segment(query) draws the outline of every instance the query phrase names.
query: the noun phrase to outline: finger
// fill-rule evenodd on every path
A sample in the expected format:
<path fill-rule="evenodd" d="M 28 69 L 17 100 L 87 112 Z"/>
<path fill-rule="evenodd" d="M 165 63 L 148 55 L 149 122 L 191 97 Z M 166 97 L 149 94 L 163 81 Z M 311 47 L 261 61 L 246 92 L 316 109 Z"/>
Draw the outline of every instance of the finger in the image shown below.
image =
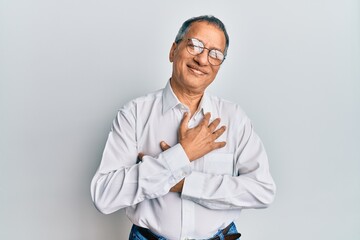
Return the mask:
<path fill-rule="evenodd" d="M 190 114 L 187 112 L 185 112 L 181 121 L 179 130 L 180 130 L 181 133 L 184 133 L 188 128 L 188 123 L 190 119 Z"/>
<path fill-rule="evenodd" d="M 138 160 L 141 161 L 142 161 L 142 160 L 144 156 L 144 154 L 140 152 L 138 155 Z"/>
<path fill-rule="evenodd" d="M 216 129 L 220 122 L 220 118 L 216 118 L 215 120 L 210 123 L 209 128 L 211 132 L 214 132 L 215 128 Z"/>
<path fill-rule="evenodd" d="M 164 151 L 165 151 L 171 147 L 165 142 L 163 141 L 160 142 L 160 146 L 163 152 Z"/>
<path fill-rule="evenodd" d="M 214 142 L 212 146 L 212 150 L 213 150 L 225 147 L 226 146 L 226 142 L 224 141 L 220 142 Z"/>
<path fill-rule="evenodd" d="M 209 124 L 210 119 L 211 117 L 211 113 L 207 112 L 204 116 L 202 120 L 198 126 L 206 126 L 206 128 Z"/>
<path fill-rule="evenodd" d="M 217 130 L 213 132 L 212 137 L 213 141 L 214 140 L 218 138 L 225 132 L 226 128 L 227 127 L 223 126 L 221 127 Z"/>

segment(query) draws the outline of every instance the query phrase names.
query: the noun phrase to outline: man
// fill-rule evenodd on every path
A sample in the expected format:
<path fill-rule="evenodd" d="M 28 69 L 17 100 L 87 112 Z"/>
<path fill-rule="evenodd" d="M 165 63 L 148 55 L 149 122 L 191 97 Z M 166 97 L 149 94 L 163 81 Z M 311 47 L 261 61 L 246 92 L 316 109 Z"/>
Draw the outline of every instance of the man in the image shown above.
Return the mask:
<path fill-rule="evenodd" d="M 265 208 L 274 200 L 275 186 L 269 171 L 267 156 L 259 137 L 255 134 L 248 118 L 238 105 L 210 95 L 204 91 L 211 84 L 225 58 L 229 42 L 226 30 L 222 22 L 213 16 L 200 16 L 184 22 L 170 50 L 169 59 L 173 66 L 172 76 L 164 89 L 133 100 L 120 109 L 114 122 L 106 144 L 100 166 L 93 179 L 91 186 L 92 199 L 99 210 L 106 214 L 125 208 L 126 213 L 133 224 L 129 239 L 236 239 L 240 237 L 233 222 L 244 208 Z"/>

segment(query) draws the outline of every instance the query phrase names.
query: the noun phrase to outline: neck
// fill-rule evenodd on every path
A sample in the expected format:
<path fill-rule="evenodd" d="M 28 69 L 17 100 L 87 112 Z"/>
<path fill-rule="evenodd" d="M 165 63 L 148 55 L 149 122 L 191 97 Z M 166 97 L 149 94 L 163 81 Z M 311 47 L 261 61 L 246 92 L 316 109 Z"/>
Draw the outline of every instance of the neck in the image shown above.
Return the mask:
<path fill-rule="evenodd" d="M 179 100 L 180 102 L 189 107 L 192 116 L 195 113 L 198 108 L 199 105 L 201 100 L 204 93 L 204 92 L 199 93 L 195 93 L 190 91 L 186 91 L 186 89 L 179 87 L 175 86 L 173 82 L 173 81 L 170 80 L 170 83 L 173 91 L 176 96 Z"/>

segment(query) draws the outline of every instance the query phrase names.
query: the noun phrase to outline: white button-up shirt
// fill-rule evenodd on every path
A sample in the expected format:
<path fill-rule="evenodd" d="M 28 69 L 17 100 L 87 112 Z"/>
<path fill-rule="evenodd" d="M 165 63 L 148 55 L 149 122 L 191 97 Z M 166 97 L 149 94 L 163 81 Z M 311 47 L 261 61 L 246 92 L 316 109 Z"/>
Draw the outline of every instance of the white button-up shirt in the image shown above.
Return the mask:
<path fill-rule="evenodd" d="M 243 208 L 263 208 L 273 201 L 275 190 L 275 186 L 269 171 L 268 159 L 261 141 L 254 131 L 249 119 L 237 104 L 212 96 L 205 93 L 197 111 L 190 120 L 189 127 L 196 127 L 206 112 L 210 112 L 212 120 L 218 117 L 222 119 L 219 126 L 226 125 L 226 130 L 217 141 L 226 141 L 226 146 L 211 152 L 199 159 L 190 162 L 183 148 L 178 142 L 178 129 L 184 112 L 190 110 L 178 100 L 171 88 L 170 81 L 164 89 L 133 100 L 120 109 L 114 121 L 105 147 L 100 165 L 91 183 L 91 190 L 92 198 L 97 208 L 102 212 L 108 214 L 125 207 L 127 216 L 136 225 L 147 228 L 157 234 L 169 239 L 202 239 L 211 237 L 220 229 L 224 228 L 238 217 Z M 169 192 L 170 188 L 185 177 L 182 193 Z M 163 152 L 160 147 L 160 141 L 164 141 L 173 147 Z M 140 152 L 145 154 L 141 162 L 137 159 Z"/>

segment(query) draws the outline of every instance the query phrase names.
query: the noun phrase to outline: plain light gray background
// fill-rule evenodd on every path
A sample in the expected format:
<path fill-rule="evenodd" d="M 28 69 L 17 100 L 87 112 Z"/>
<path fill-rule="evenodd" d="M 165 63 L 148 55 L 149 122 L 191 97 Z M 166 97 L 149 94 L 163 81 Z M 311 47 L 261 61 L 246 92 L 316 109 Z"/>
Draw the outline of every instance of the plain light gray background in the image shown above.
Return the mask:
<path fill-rule="evenodd" d="M 130 224 L 122 210 L 109 216 L 98 213 L 92 205 L 89 187 L 91 179 L 98 165 L 109 129 L 118 109 L 128 100 L 163 87 L 170 76 L 171 66 L 168 60 L 169 49 L 182 22 L 190 17 L 210 13 L 224 20 L 230 36 L 230 47 L 228 57 L 210 91 L 240 104 L 251 118 L 266 147 L 270 159 L 271 169 L 279 191 L 274 204 L 266 210 L 245 210 L 237 223 L 244 240 L 278 239 L 283 240 L 324 239 L 328 240 L 343 239 L 351 240 L 360 239 L 360 44 L 360 3 L 355 0 L 310 0 L 194 1 L 32 0 L 0 0 L 0 226 L 0 239 L 57 240 L 123 240 L 127 238 Z"/>

